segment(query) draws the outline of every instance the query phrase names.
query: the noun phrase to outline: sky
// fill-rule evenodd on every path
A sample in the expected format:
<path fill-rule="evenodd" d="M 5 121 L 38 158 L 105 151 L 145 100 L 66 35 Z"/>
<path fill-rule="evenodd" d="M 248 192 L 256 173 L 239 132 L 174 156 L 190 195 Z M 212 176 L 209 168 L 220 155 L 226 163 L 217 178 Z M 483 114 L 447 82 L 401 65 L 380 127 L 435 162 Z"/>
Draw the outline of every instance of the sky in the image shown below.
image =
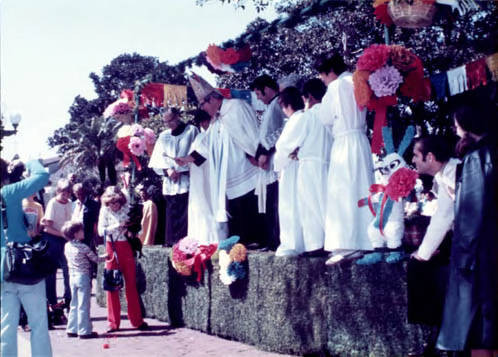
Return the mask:
<path fill-rule="evenodd" d="M 16 152 L 24 159 L 50 157 L 56 153 L 47 146 L 47 138 L 57 129 L 69 122 L 68 110 L 77 94 L 89 99 L 97 97 L 88 74 L 94 72 L 100 75 L 103 67 L 120 54 L 136 52 L 141 55 L 156 57 L 173 65 L 206 49 L 210 43 L 218 44 L 236 37 L 245 30 L 246 26 L 258 16 L 271 20 L 277 16 L 271 8 L 259 14 L 250 5 L 244 9 L 236 9 L 230 4 L 223 5 L 219 0 L 210 0 L 203 6 L 197 6 L 195 0 L 91 0 L 79 1 L 57 0 L 0 0 L 0 99 L 5 129 L 12 129 L 9 119 L 10 115 L 18 112 L 22 116 L 17 135 L 4 138 L 1 156 L 10 159 Z M 198 72 L 214 85 L 215 78 L 205 68 Z"/>

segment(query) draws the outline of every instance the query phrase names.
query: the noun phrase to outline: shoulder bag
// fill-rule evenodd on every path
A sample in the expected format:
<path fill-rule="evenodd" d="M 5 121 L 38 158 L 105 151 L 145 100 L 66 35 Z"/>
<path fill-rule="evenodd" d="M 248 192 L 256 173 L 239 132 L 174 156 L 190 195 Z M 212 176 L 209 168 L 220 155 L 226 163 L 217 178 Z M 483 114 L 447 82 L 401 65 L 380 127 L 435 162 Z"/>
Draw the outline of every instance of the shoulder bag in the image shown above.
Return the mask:
<path fill-rule="evenodd" d="M 102 282 L 103 286 L 103 290 L 108 291 L 118 291 L 122 289 L 124 284 L 122 273 L 119 268 L 119 263 L 115 247 L 114 241 L 111 234 L 110 236 L 110 240 L 113 252 L 113 256 L 118 266 L 118 269 L 104 269 Z"/>

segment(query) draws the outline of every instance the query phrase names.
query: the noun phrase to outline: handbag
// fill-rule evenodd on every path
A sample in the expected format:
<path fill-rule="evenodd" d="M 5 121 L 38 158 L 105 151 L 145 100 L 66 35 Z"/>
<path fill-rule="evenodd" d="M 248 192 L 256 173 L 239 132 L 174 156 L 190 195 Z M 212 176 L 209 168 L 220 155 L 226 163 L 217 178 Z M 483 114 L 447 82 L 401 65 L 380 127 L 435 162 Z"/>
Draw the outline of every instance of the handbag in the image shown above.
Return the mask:
<path fill-rule="evenodd" d="M 118 291 L 122 289 L 124 285 L 123 275 L 119 268 L 119 263 L 118 258 L 116 252 L 115 245 L 111 234 L 110 237 L 111 244 L 113 251 L 113 255 L 116 260 L 119 269 L 104 269 L 102 281 L 103 290 L 108 291 Z"/>
<path fill-rule="evenodd" d="M 9 282 L 27 285 L 34 285 L 41 281 L 56 269 L 57 265 L 57 261 L 54 254 L 49 248 L 49 242 L 45 239 L 38 239 L 34 238 L 30 241 L 21 243 L 17 242 L 9 241 L 7 233 L 8 226 L 7 215 L 7 208 L 2 196 L 0 196 L 2 215 L 3 227 L 0 228 L 4 230 L 6 242 L 4 257 L 2 262 L 3 280 Z"/>
<path fill-rule="evenodd" d="M 27 285 L 33 285 L 41 281 L 47 276 L 55 270 L 56 266 L 56 260 L 50 250 L 48 241 L 43 239 L 23 243 L 17 242 L 7 242 L 5 249 L 5 255 L 3 263 L 3 279 L 8 282 L 17 283 Z"/>

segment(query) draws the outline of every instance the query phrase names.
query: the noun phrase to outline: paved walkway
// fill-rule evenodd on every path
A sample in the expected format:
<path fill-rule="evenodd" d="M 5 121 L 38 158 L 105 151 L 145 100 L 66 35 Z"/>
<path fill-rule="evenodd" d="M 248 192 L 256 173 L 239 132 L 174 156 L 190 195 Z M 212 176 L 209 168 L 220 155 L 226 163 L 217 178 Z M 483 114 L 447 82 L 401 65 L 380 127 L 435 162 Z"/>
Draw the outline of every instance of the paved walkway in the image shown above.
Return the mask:
<path fill-rule="evenodd" d="M 205 334 L 201 332 L 185 328 L 170 328 L 168 324 L 154 319 L 145 319 L 151 329 L 147 331 L 139 331 L 131 328 L 126 315 L 122 315 L 121 331 L 110 334 L 105 333 L 107 327 L 106 314 L 106 309 L 98 306 L 92 294 L 92 302 L 91 313 L 93 324 L 93 330 L 100 334 L 98 338 L 87 340 L 81 340 L 77 338 L 67 338 L 64 326 L 56 326 L 55 330 L 50 331 L 52 347 L 55 357 L 76 357 L 111 356 L 115 357 L 138 356 L 146 357 L 163 356 L 171 357 L 184 356 L 190 357 L 205 356 L 228 357 L 232 356 L 253 357 L 267 357 L 288 356 L 280 354 L 266 352 L 259 350 L 255 347 Z M 19 357 L 30 357 L 29 333 L 18 330 Z M 62 291 L 62 274 L 58 275 L 58 291 Z"/>

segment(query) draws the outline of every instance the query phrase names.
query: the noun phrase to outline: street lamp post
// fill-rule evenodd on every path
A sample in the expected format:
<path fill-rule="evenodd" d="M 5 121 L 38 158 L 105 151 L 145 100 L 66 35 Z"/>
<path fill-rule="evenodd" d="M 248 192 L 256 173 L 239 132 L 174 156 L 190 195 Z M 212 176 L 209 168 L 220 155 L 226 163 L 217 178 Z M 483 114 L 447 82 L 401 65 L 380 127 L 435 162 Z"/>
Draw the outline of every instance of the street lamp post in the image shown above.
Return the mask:
<path fill-rule="evenodd" d="M 21 115 L 18 113 L 14 113 L 9 116 L 10 121 L 14 129 L 12 130 L 2 130 L 2 134 L 1 132 L 2 137 L 4 137 L 17 134 L 17 128 L 21 120 Z"/>

